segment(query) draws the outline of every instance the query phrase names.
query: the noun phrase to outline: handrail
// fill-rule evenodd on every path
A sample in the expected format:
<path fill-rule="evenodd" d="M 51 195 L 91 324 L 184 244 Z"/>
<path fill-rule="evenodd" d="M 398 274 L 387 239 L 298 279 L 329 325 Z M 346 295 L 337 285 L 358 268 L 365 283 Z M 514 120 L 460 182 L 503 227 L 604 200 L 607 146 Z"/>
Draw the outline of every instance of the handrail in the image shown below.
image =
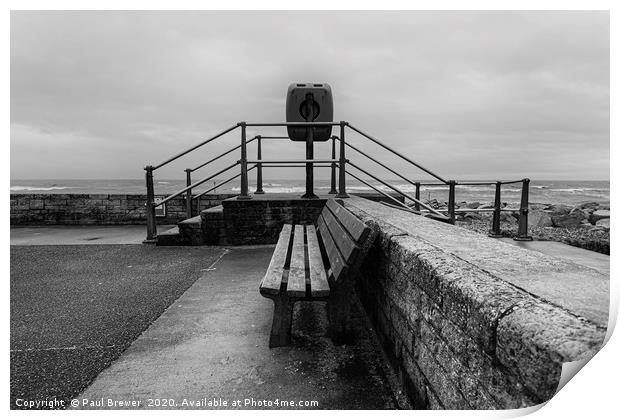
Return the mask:
<path fill-rule="evenodd" d="M 529 179 L 510 181 L 469 181 L 458 182 L 445 179 L 345 121 L 335 122 L 304 122 L 250 123 L 241 122 L 162 162 L 155 166 L 146 166 L 147 208 L 147 238 L 145 242 L 153 242 L 157 235 L 156 208 L 185 193 L 187 218 L 192 216 L 192 201 L 236 179 L 241 177 L 241 193 L 237 196 L 238 200 L 251 200 L 248 189 L 248 172 L 257 168 L 257 188 L 254 194 L 262 194 L 262 168 L 283 167 L 306 167 L 307 173 L 306 191 L 311 194 L 313 189 L 312 172 L 308 172 L 310 166 L 332 169 L 331 189 L 329 194 L 335 194 L 339 198 L 346 198 L 346 174 L 389 199 L 388 205 L 414 213 L 421 214 L 454 224 L 456 213 L 473 212 L 493 212 L 493 222 L 490 236 L 500 236 L 499 216 L 501 211 L 519 211 L 519 227 L 516 240 L 532 240 L 527 234 L 527 223 L 529 196 Z M 317 159 L 263 160 L 261 152 L 261 139 L 289 139 L 289 136 L 262 136 L 258 134 L 247 140 L 247 127 L 334 127 L 339 126 L 340 135 L 331 136 L 332 155 L 330 159 Z M 153 176 L 154 171 L 238 128 L 241 130 L 241 144 L 231 148 L 195 167 L 186 169 L 186 187 L 166 197 L 160 203 L 155 203 Z M 429 182 L 415 182 L 367 152 L 344 140 L 346 127 L 414 166 L 437 180 Z M 496 185 L 494 209 L 455 209 L 455 189 L 457 185 L 466 186 L 478 185 L 489 186 Z M 415 197 L 392 185 L 346 159 L 345 152 L 346 147 L 350 148 L 394 175 L 415 187 Z M 436 209 L 420 200 L 420 190 L 422 186 L 445 186 L 448 190 L 448 210 Z M 191 173 L 219 160 L 241 148 L 241 159 L 227 167 L 197 182 L 191 183 Z M 520 209 L 500 209 L 501 185 L 522 183 Z M 241 167 L 241 172 L 192 197 L 193 189 L 237 166 Z M 384 188 L 373 185 L 347 170 L 347 163 L 362 173 L 411 201 L 400 202 Z M 258 139 L 257 156 L 255 160 L 247 160 L 247 145 Z M 336 140 L 340 140 L 340 157 L 336 159 Z M 339 168 L 338 184 L 339 188 L 335 188 L 336 168 Z"/>
<path fill-rule="evenodd" d="M 192 198 L 194 199 L 198 199 L 204 195 L 214 190 L 239 177 L 240 177 L 241 173 L 239 173 L 224 181 L 197 195 Z M 256 164 L 250 168 L 248 168 L 248 172 L 256 168 Z"/>
<path fill-rule="evenodd" d="M 352 173 L 348 171 L 345 170 L 346 173 L 364 184 L 369 187 L 397 203 L 401 206 L 410 211 L 416 214 L 421 214 L 421 212 L 413 209 L 406 205 L 406 204 L 399 201 L 392 196 L 380 190 L 374 186 L 358 177 Z"/>
<path fill-rule="evenodd" d="M 235 125 L 206 140 L 180 153 L 157 165 L 152 167 L 153 171 L 169 163 L 206 144 L 232 131 L 237 128 L 240 124 L 235 124 Z"/>
<path fill-rule="evenodd" d="M 354 167 L 379 182 L 383 184 L 402 195 L 412 201 L 416 203 L 425 208 L 437 216 L 442 218 L 442 219 L 447 217 L 431 207 L 403 192 L 397 188 L 375 176 L 366 171 L 353 163 L 347 161 L 348 164 Z"/>
<path fill-rule="evenodd" d="M 415 185 L 415 182 L 407 178 L 394 170 L 390 168 L 386 165 L 362 151 L 357 148 L 349 143 L 345 141 L 345 145 L 351 148 L 357 152 L 381 166 L 399 177 L 409 183 Z"/>
<path fill-rule="evenodd" d="M 307 163 L 327 163 L 338 162 L 338 159 L 304 159 L 300 160 L 248 160 L 247 163 L 252 164 L 259 164 L 257 163 L 266 164 L 272 164 Z"/>
<path fill-rule="evenodd" d="M 348 123 L 345 124 L 350 128 L 355 131 L 359 134 L 363 136 L 377 144 L 396 155 L 413 165 L 430 175 L 448 185 L 448 181 L 447 181 L 438 175 L 420 165 L 408 158 L 386 145 L 376 139 L 365 133 Z"/>
<path fill-rule="evenodd" d="M 238 149 L 242 146 L 238 145 L 234 147 L 223 153 L 196 167 L 192 169 L 190 169 L 191 173 L 217 160 Z M 254 137 L 250 139 L 245 143 L 248 144 L 257 138 L 258 138 L 258 136 L 254 136 Z"/>
<path fill-rule="evenodd" d="M 219 175 L 224 172 L 228 171 L 240 163 L 236 162 L 235 163 L 220 171 L 193 184 L 167 197 L 159 203 L 152 203 L 155 208 L 160 206 L 164 204 L 174 198 L 190 190 Z"/>
<path fill-rule="evenodd" d="M 337 126 L 341 125 L 341 122 L 320 122 L 314 121 L 316 122 L 291 122 L 269 123 L 244 123 L 248 127 L 318 127 L 333 126 Z"/>

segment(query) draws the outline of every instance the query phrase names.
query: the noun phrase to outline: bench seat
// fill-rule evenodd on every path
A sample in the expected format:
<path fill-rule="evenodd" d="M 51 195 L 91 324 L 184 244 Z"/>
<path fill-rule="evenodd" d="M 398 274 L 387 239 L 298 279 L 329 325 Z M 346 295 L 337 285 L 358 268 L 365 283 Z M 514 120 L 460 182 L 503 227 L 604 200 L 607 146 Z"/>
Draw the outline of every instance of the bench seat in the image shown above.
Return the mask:
<path fill-rule="evenodd" d="M 274 314 L 269 345 L 275 347 L 290 345 L 293 304 L 297 301 L 306 300 L 324 300 L 328 302 L 328 316 L 332 338 L 344 334 L 352 289 L 349 274 L 354 272 L 368 249 L 371 238 L 371 230 L 360 220 L 342 206 L 333 200 L 328 201 L 317 221 L 317 226 L 284 224 L 269 266 L 259 288 L 262 295 L 274 301 Z"/>

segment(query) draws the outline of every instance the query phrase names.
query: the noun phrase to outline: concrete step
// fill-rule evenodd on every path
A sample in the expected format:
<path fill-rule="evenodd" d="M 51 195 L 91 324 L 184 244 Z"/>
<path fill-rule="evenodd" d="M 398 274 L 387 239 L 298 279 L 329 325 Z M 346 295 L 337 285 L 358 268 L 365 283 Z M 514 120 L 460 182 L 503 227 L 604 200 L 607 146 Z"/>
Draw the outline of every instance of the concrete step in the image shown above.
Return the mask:
<path fill-rule="evenodd" d="M 178 223 L 178 229 L 181 236 L 185 245 L 204 245 L 205 243 L 204 233 L 202 227 L 202 219 L 200 215 L 184 220 Z"/>
<path fill-rule="evenodd" d="M 156 246 L 173 246 L 184 245 L 183 237 L 181 235 L 178 227 L 173 227 L 173 228 L 158 234 L 156 240 Z"/>
<path fill-rule="evenodd" d="M 210 245 L 227 245 L 228 243 L 224 220 L 223 205 L 218 205 L 202 211 L 201 212 L 200 216 L 202 220 L 202 227 L 204 235 L 205 244 Z"/>

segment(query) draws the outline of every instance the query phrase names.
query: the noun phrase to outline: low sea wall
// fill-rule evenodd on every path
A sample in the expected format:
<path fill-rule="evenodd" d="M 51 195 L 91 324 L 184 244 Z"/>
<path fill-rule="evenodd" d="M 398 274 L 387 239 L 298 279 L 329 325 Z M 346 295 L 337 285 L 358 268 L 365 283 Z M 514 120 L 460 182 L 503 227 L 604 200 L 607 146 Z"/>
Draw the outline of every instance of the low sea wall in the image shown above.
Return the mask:
<path fill-rule="evenodd" d="M 558 386 L 563 363 L 590 357 L 601 347 L 604 338 L 609 304 L 609 279 L 597 271 L 511 245 L 456 227 L 359 199 L 345 200 L 345 206 L 372 227 L 379 235 L 360 271 L 358 294 L 371 318 L 388 356 L 410 398 L 418 408 L 443 409 L 505 409 L 536 405 L 552 397 Z"/>
<path fill-rule="evenodd" d="M 146 224 L 146 195 L 112 194 L 10 194 L 10 225 L 103 225 Z M 185 198 L 181 196 L 166 203 L 166 216 L 157 217 L 157 222 L 161 224 L 174 224 L 186 218 Z M 234 194 L 208 194 L 193 202 L 193 214 L 198 214 L 198 211 L 215 206 L 220 205 L 223 200 L 234 196 Z"/>

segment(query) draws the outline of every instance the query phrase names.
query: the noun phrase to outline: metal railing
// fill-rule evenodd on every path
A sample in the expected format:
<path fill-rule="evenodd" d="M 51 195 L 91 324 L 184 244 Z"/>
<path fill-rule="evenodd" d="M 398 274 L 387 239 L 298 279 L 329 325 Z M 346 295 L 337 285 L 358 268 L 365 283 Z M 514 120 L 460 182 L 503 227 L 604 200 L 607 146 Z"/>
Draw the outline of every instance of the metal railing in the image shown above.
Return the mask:
<path fill-rule="evenodd" d="M 390 206 L 454 224 L 457 213 L 468 212 L 494 212 L 489 236 L 501 236 L 500 225 L 500 216 L 502 211 L 519 211 L 519 225 L 516 240 L 532 240 L 527 234 L 528 224 L 529 180 L 485 182 L 460 182 L 445 179 L 345 121 L 335 122 L 263 123 L 251 123 L 241 122 L 164 161 L 157 165 L 145 167 L 147 194 L 147 242 L 153 242 L 157 235 L 155 209 L 184 193 L 187 218 L 192 217 L 193 200 L 198 200 L 206 194 L 240 177 L 240 193 L 237 200 L 250 200 L 248 172 L 256 169 L 256 189 L 253 194 L 264 194 L 263 185 L 263 168 L 296 167 L 311 167 L 330 168 L 330 194 L 338 198 L 347 198 L 346 183 L 346 175 L 350 176 L 379 193 L 391 201 Z M 262 140 L 288 139 L 288 136 L 265 136 L 258 134 L 248 139 L 246 127 L 324 127 L 327 126 L 339 127 L 339 135 L 331 136 L 331 159 L 303 159 L 265 160 L 262 155 Z M 153 181 L 154 171 L 237 129 L 240 128 L 240 143 L 197 166 L 185 169 L 186 187 L 156 203 Z M 400 173 L 354 145 L 345 138 L 347 128 L 382 148 L 438 181 L 433 183 L 426 183 L 415 181 Z M 457 185 L 495 185 L 494 209 L 456 209 L 455 191 Z M 371 173 L 348 159 L 346 153 L 347 147 L 416 188 L 413 196 L 408 193 Z M 437 209 L 422 201 L 420 197 L 420 187 L 437 185 L 448 187 L 448 201 L 446 209 Z M 192 182 L 192 174 L 238 150 L 241 158 L 228 166 L 196 182 Z M 521 203 L 519 209 L 502 208 L 501 197 L 501 185 L 522 183 Z M 197 187 L 238 166 L 240 170 L 237 174 L 198 194 L 191 194 Z M 364 180 L 349 170 L 347 165 L 408 200 L 411 204 L 398 200 L 392 195 Z M 257 141 L 256 159 L 248 159 L 247 145 Z"/>

